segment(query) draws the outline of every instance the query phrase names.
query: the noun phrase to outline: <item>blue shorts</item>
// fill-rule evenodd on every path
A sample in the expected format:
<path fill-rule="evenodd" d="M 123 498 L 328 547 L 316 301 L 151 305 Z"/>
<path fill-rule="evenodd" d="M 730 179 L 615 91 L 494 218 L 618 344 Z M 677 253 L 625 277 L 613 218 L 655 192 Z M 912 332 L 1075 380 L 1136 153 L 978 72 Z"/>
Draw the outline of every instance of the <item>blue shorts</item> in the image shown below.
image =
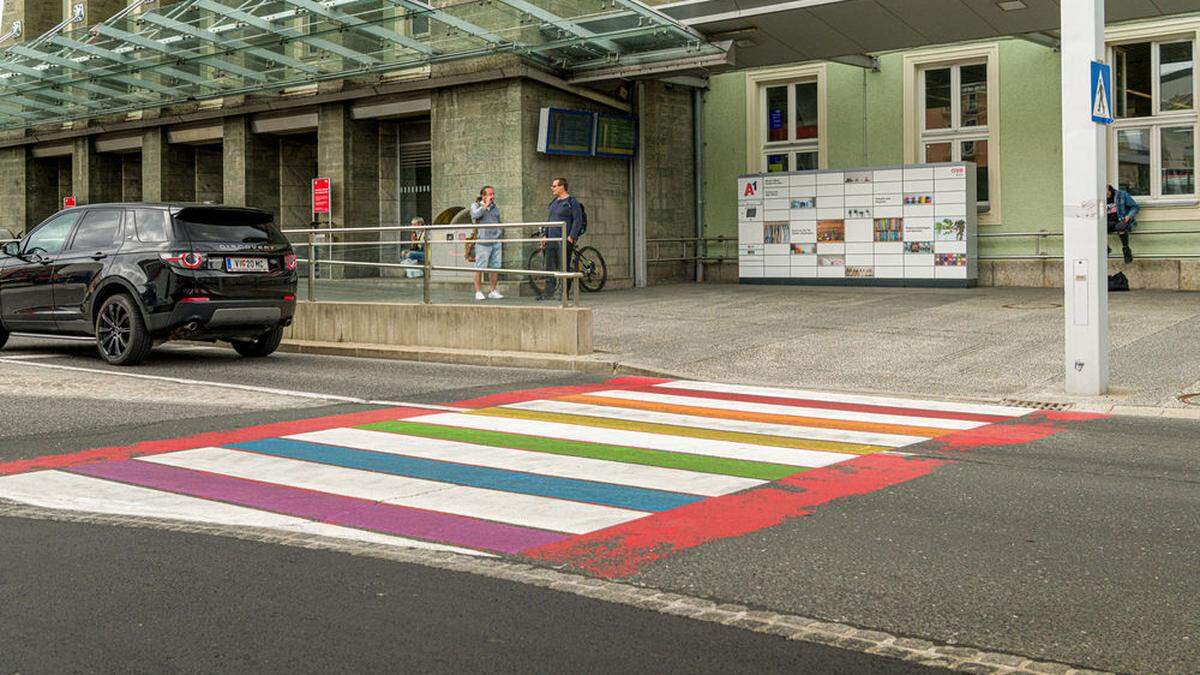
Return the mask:
<path fill-rule="evenodd" d="M 490 268 L 497 269 L 502 267 L 502 244 L 497 242 L 477 242 L 474 248 L 474 252 L 476 259 L 474 265 L 477 268 Z"/>

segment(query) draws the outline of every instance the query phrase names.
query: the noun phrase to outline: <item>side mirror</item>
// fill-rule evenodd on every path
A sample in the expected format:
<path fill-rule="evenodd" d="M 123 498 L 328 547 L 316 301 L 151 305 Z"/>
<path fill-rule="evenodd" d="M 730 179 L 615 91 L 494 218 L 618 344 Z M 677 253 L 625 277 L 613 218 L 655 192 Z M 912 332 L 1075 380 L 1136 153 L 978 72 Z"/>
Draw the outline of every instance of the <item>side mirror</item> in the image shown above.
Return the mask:
<path fill-rule="evenodd" d="M 6 243 L 5 243 L 0 251 L 4 255 L 10 257 L 17 257 L 20 251 L 20 242 L 16 241 L 11 241 Z"/>

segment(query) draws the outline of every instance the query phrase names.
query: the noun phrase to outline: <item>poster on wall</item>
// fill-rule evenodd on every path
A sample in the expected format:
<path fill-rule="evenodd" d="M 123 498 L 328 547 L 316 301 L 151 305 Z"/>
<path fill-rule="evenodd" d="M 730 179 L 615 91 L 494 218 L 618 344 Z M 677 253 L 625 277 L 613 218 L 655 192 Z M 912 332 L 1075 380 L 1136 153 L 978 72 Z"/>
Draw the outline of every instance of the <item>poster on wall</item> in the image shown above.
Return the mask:
<path fill-rule="evenodd" d="M 792 283 L 947 286 L 962 287 L 974 285 L 978 275 L 977 252 L 976 166 L 972 163 L 960 162 L 810 171 L 788 171 L 788 155 L 767 156 L 769 172 L 738 177 L 739 245 L 739 278 L 755 283 Z"/>

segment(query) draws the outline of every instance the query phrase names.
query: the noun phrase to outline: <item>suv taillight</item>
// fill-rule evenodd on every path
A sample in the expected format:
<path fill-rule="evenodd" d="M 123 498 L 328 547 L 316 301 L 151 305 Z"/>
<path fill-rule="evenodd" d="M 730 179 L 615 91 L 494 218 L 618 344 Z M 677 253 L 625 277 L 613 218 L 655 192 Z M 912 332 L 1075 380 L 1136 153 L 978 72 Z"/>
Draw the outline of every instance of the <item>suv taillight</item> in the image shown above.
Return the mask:
<path fill-rule="evenodd" d="M 288 253 L 284 255 L 284 266 L 286 270 L 291 271 L 297 269 L 297 256 L 293 253 Z"/>
<path fill-rule="evenodd" d="M 201 268 L 204 264 L 205 260 L 203 255 L 195 252 L 187 252 L 183 253 L 160 253 L 159 256 L 161 260 L 171 265 L 190 270 L 196 270 Z"/>

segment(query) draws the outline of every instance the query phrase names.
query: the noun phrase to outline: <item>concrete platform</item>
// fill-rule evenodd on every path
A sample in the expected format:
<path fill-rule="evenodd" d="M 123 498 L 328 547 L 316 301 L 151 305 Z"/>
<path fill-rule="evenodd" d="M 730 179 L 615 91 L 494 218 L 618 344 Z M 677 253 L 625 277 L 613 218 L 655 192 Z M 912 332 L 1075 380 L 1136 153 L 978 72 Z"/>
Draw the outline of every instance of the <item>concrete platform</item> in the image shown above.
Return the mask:
<path fill-rule="evenodd" d="M 788 287 L 680 284 L 583 296 L 580 303 L 593 309 L 596 351 L 626 366 L 689 378 L 798 387 L 964 399 L 1071 402 L 1075 408 L 1129 414 L 1200 416 L 1200 407 L 1187 405 L 1176 398 L 1182 394 L 1200 391 L 1200 293 L 1139 291 L 1110 295 L 1112 392 L 1103 398 L 1071 398 L 1062 391 L 1062 290 L 1023 288 L 927 289 Z"/>

